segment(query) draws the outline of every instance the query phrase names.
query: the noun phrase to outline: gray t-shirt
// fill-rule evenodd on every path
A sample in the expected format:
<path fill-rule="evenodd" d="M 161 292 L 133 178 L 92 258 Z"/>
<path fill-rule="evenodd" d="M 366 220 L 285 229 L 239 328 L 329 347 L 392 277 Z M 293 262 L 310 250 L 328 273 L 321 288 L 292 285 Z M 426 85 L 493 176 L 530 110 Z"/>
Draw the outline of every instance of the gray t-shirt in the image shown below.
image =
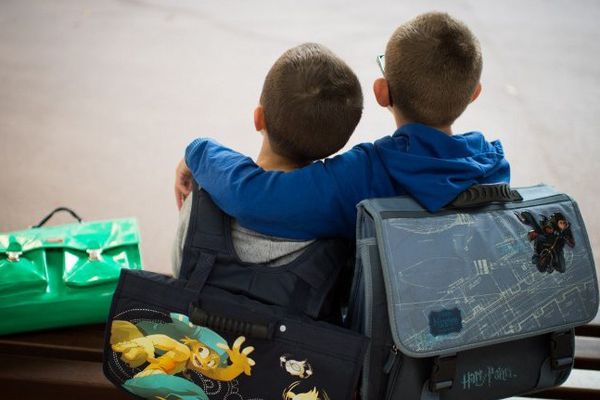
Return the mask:
<path fill-rule="evenodd" d="M 245 262 L 266 264 L 274 267 L 283 265 L 292 261 L 300 255 L 314 240 L 306 241 L 293 240 L 264 235 L 259 233 L 242 227 L 234 220 L 232 220 L 232 238 L 234 248 L 239 258 Z M 172 265 L 173 275 L 177 277 L 180 269 L 184 244 L 187 233 L 192 205 L 193 192 L 186 199 L 183 204 L 179 214 L 179 219 L 174 246 L 173 245 Z"/>

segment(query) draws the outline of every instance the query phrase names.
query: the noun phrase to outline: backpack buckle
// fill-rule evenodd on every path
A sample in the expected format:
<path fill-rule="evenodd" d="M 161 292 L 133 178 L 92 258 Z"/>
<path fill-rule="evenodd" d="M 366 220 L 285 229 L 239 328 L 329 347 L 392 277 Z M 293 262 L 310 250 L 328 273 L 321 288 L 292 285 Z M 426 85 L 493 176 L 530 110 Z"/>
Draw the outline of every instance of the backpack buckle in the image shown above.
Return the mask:
<path fill-rule="evenodd" d="M 456 373 L 456 355 L 451 355 L 447 356 L 440 356 L 436 357 L 433 364 L 431 376 L 429 382 L 429 390 L 432 392 L 438 392 L 452 388 Z"/>
<path fill-rule="evenodd" d="M 571 330 L 566 332 L 556 332 L 551 335 L 551 342 L 550 340 L 551 347 L 550 352 L 552 369 L 559 370 L 570 368 L 573 362 L 573 356 L 574 348 L 572 339 Z"/>

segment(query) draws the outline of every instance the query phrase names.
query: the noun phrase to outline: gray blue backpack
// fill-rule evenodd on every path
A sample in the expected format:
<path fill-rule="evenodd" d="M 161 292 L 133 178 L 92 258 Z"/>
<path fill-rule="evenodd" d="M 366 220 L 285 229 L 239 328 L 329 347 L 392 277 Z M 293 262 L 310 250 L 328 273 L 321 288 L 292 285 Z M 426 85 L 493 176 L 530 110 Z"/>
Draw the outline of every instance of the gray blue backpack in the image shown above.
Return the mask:
<path fill-rule="evenodd" d="M 366 200 L 358 205 L 356 270 L 349 307 L 350 326 L 372 339 L 362 369 L 361 400 L 404 399 L 499 399 L 558 385 L 565 381 L 572 369 L 574 356 L 574 327 L 590 321 L 598 311 L 598 288 L 591 248 L 579 209 L 571 198 L 544 185 L 512 190 L 506 185 L 478 185 L 461 194 L 449 207 L 435 214 L 428 213 L 409 197 Z"/>

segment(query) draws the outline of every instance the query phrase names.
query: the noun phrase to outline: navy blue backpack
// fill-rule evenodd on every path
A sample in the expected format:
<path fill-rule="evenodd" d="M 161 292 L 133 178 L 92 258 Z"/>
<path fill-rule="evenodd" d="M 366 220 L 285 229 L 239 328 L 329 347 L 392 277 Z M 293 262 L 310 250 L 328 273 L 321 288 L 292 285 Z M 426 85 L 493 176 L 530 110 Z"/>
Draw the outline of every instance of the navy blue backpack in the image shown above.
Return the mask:
<path fill-rule="evenodd" d="M 179 279 L 145 271 L 123 271 L 113 299 L 105 341 L 104 371 L 109 380 L 138 398 L 158 399 L 265 400 L 282 399 L 339 400 L 353 398 L 368 341 L 364 336 L 341 327 L 341 312 L 339 278 L 353 249 L 343 241 L 333 240 L 315 241 L 298 258 L 280 268 L 241 262 L 233 249 L 230 233 L 231 219 L 217 208 L 205 192 L 196 189 Z"/>

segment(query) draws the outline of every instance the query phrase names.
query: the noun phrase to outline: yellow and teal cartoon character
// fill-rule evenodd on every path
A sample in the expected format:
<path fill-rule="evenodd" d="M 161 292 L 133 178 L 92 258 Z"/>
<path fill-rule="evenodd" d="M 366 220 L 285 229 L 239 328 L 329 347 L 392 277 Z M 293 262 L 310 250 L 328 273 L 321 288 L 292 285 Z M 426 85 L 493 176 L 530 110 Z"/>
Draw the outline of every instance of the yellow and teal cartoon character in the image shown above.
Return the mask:
<path fill-rule="evenodd" d="M 173 393 L 173 384 L 190 395 L 189 399 L 206 399 L 206 394 L 193 383 L 182 378 L 171 379 L 164 376 L 181 373 L 186 377 L 190 370 L 212 379 L 220 381 L 230 381 L 242 374 L 251 375 L 251 368 L 256 364 L 248 355 L 255 349 L 251 346 L 241 348 L 246 338 L 239 336 L 230 347 L 225 339 L 212 330 L 192 324 L 187 316 L 171 312 L 172 323 L 157 323 L 149 321 L 142 321 L 135 324 L 122 320 L 113 320 L 111 327 L 111 348 L 117 353 L 121 353 L 121 359 L 133 369 L 147 364 L 144 369 L 124 384 L 127 389 L 143 397 L 151 392 L 155 398 L 170 398 L 166 395 L 177 395 L 173 398 L 183 398 L 184 393 Z"/>
<path fill-rule="evenodd" d="M 309 392 L 296 393 L 293 391 L 302 381 L 296 381 L 283 391 L 282 398 L 284 400 L 331 400 L 325 391 L 320 391 L 315 387 L 308 391 Z"/>

